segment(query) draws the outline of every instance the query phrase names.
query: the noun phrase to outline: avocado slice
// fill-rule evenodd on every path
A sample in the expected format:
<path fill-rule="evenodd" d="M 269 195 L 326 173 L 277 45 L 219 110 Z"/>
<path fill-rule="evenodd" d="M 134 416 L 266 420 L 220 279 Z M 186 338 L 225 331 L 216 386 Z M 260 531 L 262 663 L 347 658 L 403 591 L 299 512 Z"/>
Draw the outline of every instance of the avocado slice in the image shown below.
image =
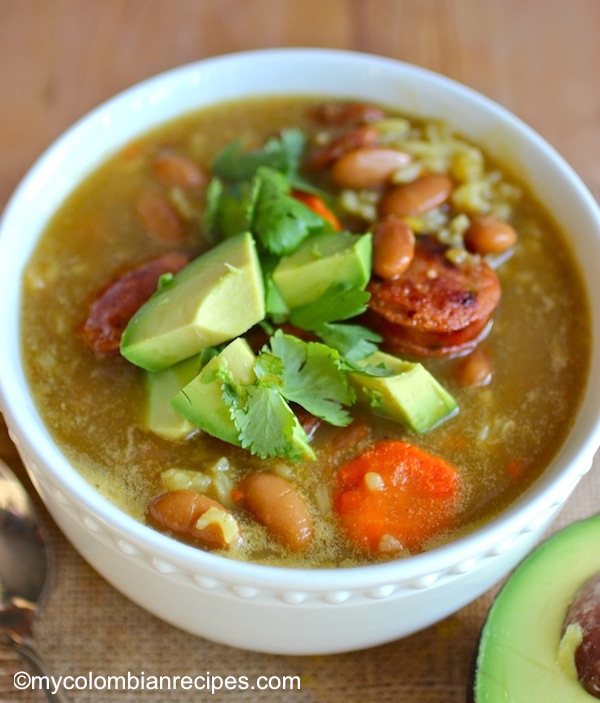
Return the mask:
<path fill-rule="evenodd" d="M 356 363 L 359 366 L 383 367 L 391 373 L 386 376 L 371 376 L 358 373 L 350 373 L 349 378 L 357 393 L 357 401 L 369 405 L 373 413 L 382 417 L 406 424 L 418 433 L 426 432 L 452 414 L 457 410 L 457 403 L 451 395 L 430 373 L 422 364 L 409 362 L 381 351 L 377 351 Z"/>
<path fill-rule="evenodd" d="M 281 259 L 273 271 L 272 278 L 283 300 L 289 309 L 295 308 L 315 301 L 331 286 L 337 283 L 346 283 L 361 289 L 365 287 L 371 275 L 371 259 L 372 243 L 371 234 L 355 235 L 345 231 L 331 233 L 321 233 L 310 236 L 294 253 Z"/>
<path fill-rule="evenodd" d="M 254 240 L 247 231 L 226 240 L 195 259 L 158 290 L 133 316 L 122 335 L 121 354 L 131 362 L 149 371 L 158 371 L 199 353 L 202 349 L 220 344 L 240 335 L 264 318 L 265 312 L 263 280 Z"/>
<path fill-rule="evenodd" d="M 175 410 L 170 403 L 171 399 L 188 383 L 197 375 L 202 367 L 202 355 L 197 355 L 163 370 L 154 373 L 146 371 L 144 380 L 146 399 L 143 415 L 143 424 L 146 429 L 166 439 L 175 441 L 184 439 L 198 428 Z"/>
<path fill-rule="evenodd" d="M 561 641 L 563 622 L 572 600 L 580 587 L 600 570 L 600 514 L 575 523 L 548 539 L 525 559 L 512 574 L 496 598 L 482 630 L 471 692 L 471 702 L 480 703 L 507 701 L 514 703 L 531 703 L 536 700 L 545 703 L 590 703 L 599 700 L 587 693 L 577 679 L 572 650 L 565 652 L 565 643 Z"/>
<path fill-rule="evenodd" d="M 230 415 L 230 410 L 223 398 L 221 390 L 221 381 L 216 375 L 220 368 L 229 369 L 238 382 L 245 385 L 253 383 L 255 379 L 254 367 L 255 355 L 246 341 L 242 338 L 237 338 L 228 345 L 216 356 L 211 359 L 196 376 L 187 383 L 171 400 L 171 407 L 194 425 L 211 435 L 236 446 L 240 446 L 237 429 Z"/>

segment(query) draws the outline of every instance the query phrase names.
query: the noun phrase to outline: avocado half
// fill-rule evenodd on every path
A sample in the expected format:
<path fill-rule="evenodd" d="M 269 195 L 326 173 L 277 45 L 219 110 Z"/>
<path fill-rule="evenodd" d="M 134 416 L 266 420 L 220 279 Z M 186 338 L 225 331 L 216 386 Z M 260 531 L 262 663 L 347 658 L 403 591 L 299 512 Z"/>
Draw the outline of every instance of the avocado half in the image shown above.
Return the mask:
<path fill-rule="evenodd" d="M 532 703 L 539 701 L 545 703 L 598 703 L 598 699 L 587 692 L 578 681 L 573 656 L 573 647 L 561 640 L 564 620 L 572 600 L 582 585 L 600 571 L 600 514 L 573 524 L 557 533 L 539 546 L 519 565 L 502 588 L 492 606 L 482 630 L 472 680 L 467 696 L 468 703 Z"/>

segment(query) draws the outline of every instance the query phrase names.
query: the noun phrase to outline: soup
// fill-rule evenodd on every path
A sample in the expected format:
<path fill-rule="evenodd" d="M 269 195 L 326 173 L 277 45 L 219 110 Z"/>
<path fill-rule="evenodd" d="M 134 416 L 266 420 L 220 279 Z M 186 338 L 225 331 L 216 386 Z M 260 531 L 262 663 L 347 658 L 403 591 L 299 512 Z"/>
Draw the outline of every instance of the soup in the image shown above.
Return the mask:
<path fill-rule="evenodd" d="M 179 118 L 126 146 L 88 177 L 56 213 L 28 264 L 23 283 L 22 346 L 30 386 L 40 412 L 62 451 L 97 490 L 130 515 L 178 538 L 233 558 L 287 566 L 346 566 L 403 557 L 435 547 L 479 526 L 516 500 L 543 473 L 568 432 L 582 394 L 590 352 L 589 313 L 582 283 L 565 239 L 526 190 L 479 150 L 435 121 L 413 120 L 372 105 L 288 97 L 231 102 Z M 201 290 L 200 299 L 190 301 L 187 290 Z"/>

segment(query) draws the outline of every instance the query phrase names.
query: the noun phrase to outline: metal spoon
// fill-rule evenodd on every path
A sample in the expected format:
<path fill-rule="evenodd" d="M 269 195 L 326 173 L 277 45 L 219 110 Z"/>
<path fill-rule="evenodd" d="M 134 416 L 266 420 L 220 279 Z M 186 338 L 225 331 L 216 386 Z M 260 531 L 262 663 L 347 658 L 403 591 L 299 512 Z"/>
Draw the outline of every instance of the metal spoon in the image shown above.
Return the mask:
<path fill-rule="evenodd" d="M 50 672 L 33 639 L 33 623 L 35 615 L 42 606 L 46 596 L 52 570 L 52 561 L 45 533 L 38 519 L 31 501 L 24 487 L 10 469 L 0 459 L 0 639 L 11 646 L 38 676 L 47 677 L 45 681 L 52 681 Z M 50 687 L 45 689 L 47 700 L 56 703 L 69 703 L 61 690 L 55 691 L 51 682 Z"/>

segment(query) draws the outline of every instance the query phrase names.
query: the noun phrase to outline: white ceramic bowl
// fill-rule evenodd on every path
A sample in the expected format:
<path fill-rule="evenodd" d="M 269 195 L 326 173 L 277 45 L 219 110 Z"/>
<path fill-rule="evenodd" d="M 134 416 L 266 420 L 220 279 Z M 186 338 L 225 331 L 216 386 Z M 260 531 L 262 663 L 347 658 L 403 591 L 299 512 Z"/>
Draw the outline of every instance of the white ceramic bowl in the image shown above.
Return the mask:
<path fill-rule="evenodd" d="M 600 305 L 593 306 L 593 361 L 587 393 L 568 439 L 546 473 L 522 499 L 486 526 L 456 542 L 421 555 L 376 566 L 334 570 L 297 570 L 260 566 L 229 560 L 181 544 L 132 520 L 95 492 L 66 461 L 41 422 L 27 389 L 19 352 L 19 306 L 21 273 L 42 230 L 64 197 L 93 169 L 135 135 L 177 115 L 215 102 L 255 94 L 321 94 L 375 101 L 417 115 L 443 118 L 522 176 L 572 239 L 592 301 L 600 300 L 600 212 L 592 197 L 564 160 L 534 132 L 502 108 L 461 85 L 424 70 L 387 59 L 352 53 L 311 49 L 262 51 L 216 58 L 184 66 L 137 85 L 104 104 L 74 126 L 45 153 L 26 176 L 7 207 L 0 232 L 0 327 L 3 341 L 0 350 L 0 406 L 14 440 L 35 485 L 56 522 L 86 560 L 122 593 L 160 618 L 197 635 L 242 648 L 285 654 L 333 653 L 379 644 L 414 632 L 455 612 L 497 582 L 531 549 L 592 462 L 600 437 Z"/>

